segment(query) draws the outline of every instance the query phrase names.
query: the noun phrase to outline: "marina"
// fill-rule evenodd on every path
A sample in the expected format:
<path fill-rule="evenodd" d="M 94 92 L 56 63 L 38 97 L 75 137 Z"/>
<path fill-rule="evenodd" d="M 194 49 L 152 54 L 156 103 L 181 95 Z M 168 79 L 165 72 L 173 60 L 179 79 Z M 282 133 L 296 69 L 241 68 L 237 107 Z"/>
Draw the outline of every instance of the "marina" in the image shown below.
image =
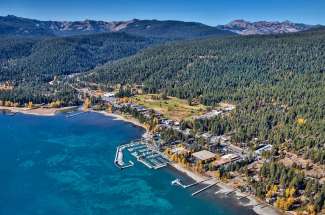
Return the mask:
<path fill-rule="evenodd" d="M 157 150 L 150 146 L 148 144 L 145 139 L 139 139 L 141 140 L 133 141 L 128 144 L 122 145 L 118 147 L 117 148 L 114 162 L 117 167 L 122 169 L 130 167 L 134 165 L 133 161 L 129 161 L 129 164 L 125 165 L 124 161 L 123 160 L 123 150 L 125 149 L 134 157 L 140 162 L 150 169 L 154 169 L 156 170 L 167 166 L 169 162 L 170 162 L 168 158 Z"/>

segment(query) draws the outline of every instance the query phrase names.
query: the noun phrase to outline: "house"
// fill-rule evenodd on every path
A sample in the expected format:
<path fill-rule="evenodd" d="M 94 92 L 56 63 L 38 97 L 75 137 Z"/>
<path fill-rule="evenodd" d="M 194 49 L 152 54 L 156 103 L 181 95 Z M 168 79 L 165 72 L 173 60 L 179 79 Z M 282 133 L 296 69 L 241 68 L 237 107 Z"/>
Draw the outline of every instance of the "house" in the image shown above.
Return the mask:
<path fill-rule="evenodd" d="M 206 140 L 209 140 L 213 135 L 209 132 L 205 132 L 207 133 L 204 133 L 200 136 L 202 137 Z"/>
<path fill-rule="evenodd" d="M 106 92 L 108 93 L 104 93 L 102 97 L 102 100 L 106 102 L 112 103 L 116 101 L 115 93 L 113 92 Z"/>
<path fill-rule="evenodd" d="M 223 159 L 231 161 L 235 161 L 241 158 L 239 157 L 241 156 L 234 154 L 228 154 L 221 157 L 221 159 Z"/>
<path fill-rule="evenodd" d="M 208 146 L 208 150 L 214 153 L 219 152 L 220 148 L 219 144 L 209 144 Z"/>
<path fill-rule="evenodd" d="M 148 110 L 142 106 L 134 106 L 134 109 L 136 109 L 136 111 L 140 112 L 144 112 Z"/>
<path fill-rule="evenodd" d="M 111 97 L 115 97 L 115 93 L 113 92 L 107 92 L 105 93 L 104 93 L 103 97 L 109 97 L 107 98 Z"/>
<path fill-rule="evenodd" d="M 179 154 L 177 155 L 186 154 L 190 152 L 191 151 L 187 150 L 184 146 L 177 146 L 173 148 L 171 149 L 173 150 L 171 150 L 173 154 Z"/>
<path fill-rule="evenodd" d="M 269 151 L 273 150 L 272 149 L 272 145 L 268 144 L 266 145 L 264 145 L 256 150 L 255 149 L 255 154 L 259 156 L 264 152 Z"/>
<path fill-rule="evenodd" d="M 197 118 L 198 119 L 209 119 L 217 116 L 221 114 L 223 112 L 221 111 L 217 110 L 213 110 Z"/>
<path fill-rule="evenodd" d="M 206 150 L 203 150 L 192 154 L 192 156 L 196 159 L 194 160 L 199 161 L 203 163 L 207 163 L 212 161 L 216 158 L 216 154 L 215 154 L 211 152 Z"/>
<path fill-rule="evenodd" d="M 218 168 L 222 166 L 224 166 L 232 163 L 235 162 L 239 161 L 242 158 L 238 155 L 234 154 L 229 154 L 222 156 L 220 159 L 215 162 L 215 166 Z"/>

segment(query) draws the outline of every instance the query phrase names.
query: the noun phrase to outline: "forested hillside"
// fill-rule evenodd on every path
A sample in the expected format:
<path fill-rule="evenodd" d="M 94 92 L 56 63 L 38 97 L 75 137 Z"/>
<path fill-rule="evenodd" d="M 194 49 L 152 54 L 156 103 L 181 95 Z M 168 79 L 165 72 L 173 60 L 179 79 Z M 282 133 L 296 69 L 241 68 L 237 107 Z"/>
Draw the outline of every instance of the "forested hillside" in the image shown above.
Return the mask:
<path fill-rule="evenodd" d="M 234 142 L 249 142 L 253 139 L 267 140 L 273 144 L 284 144 L 288 149 L 304 155 L 318 162 L 325 163 L 325 151 L 323 147 L 325 138 L 325 31 L 319 30 L 301 33 L 277 36 L 254 36 L 199 40 L 187 42 L 176 43 L 148 49 L 136 55 L 93 70 L 89 75 L 84 77 L 85 81 L 94 82 L 104 84 L 131 83 L 144 84 L 146 92 L 165 92 L 169 95 L 187 99 L 198 98 L 203 104 L 212 105 L 225 100 L 237 104 L 236 112 L 229 117 L 229 131 L 235 131 Z"/>
<path fill-rule="evenodd" d="M 158 39 L 152 39 L 129 35 L 125 33 L 107 33 L 100 34 L 58 38 L 49 37 L 37 38 L 24 38 L 20 37 L 4 38 L 0 38 L 0 88 L 5 84 L 10 85 L 9 90 L 0 89 L 0 101 L 9 101 L 16 104 L 23 105 L 31 101 L 35 103 L 49 103 L 58 100 L 62 101 L 62 105 L 74 105 L 80 102 L 77 96 L 77 92 L 64 82 L 58 82 L 55 84 L 48 84 L 57 76 L 66 75 L 84 72 L 99 65 L 125 57 L 132 55 L 138 52 L 139 50 L 154 44 L 163 42 L 166 40 Z"/>
<path fill-rule="evenodd" d="M 126 28 L 121 29 L 122 32 L 124 32 L 135 35 L 147 37 L 155 37 L 173 39 L 190 39 L 210 36 L 219 37 L 233 35 L 237 35 L 230 31 L 226 30 L 222 30 L 217 28 L 194 22 L 170 21 L 148 20 L 134 20 L 128 24 Z"/>
<path fill-rule="evenodd" d="M 9 15 L 4 17 L 0 16 L 0 36 L 5 37 L 19 36 L 26 37 L 32 37 L 59 36 L 57 37 L 100 33 L 123 32 L 145 37 L 150 37 L 174 39 L 189 39 L 210 36 L 215 36 L 236 35 L 233 32 L 194 22 L 172 21 L 148 20 L 141 20 L 135 19 L 127 21 L 119 21 L 111 22 L 90 20 L 78 21 L 43 21 L 13 16 Z"/>
<path fill-rule="evenodd" d="M 33 39 L 15 38 L 4 38 L 0 40 L 0 82 L 9 80 L 14 82 L 45 81 L 53 80 L 53 76 L 58 75 L 83 72 L 93 68 L 98 65 L 114 60 L 134 54 L 139 50 L 159 41 L 130 35 L 123 33 L 110 33 L 108 34 L 102 34 L 79 36 L 60 38 Z"/>

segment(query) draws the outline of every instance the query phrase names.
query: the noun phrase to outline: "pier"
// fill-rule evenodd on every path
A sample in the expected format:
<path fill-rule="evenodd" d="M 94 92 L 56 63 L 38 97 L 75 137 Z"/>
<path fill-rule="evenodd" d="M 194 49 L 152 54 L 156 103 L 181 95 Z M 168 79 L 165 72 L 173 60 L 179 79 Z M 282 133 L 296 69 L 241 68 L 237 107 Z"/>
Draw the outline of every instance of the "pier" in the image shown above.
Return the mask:
<path fill-rule="evenodd" d="M 192 183 L 193 184 L 184 185 L 181 181 L 181 180 L 177 178 L 178 179 L 176 179 L 170 183 L 173 185 L 178 185 L 184 188 L 184 189 L 197 185 L 202 183 L 213 179 L 214 178 L 209 178 L 201 181 Z"/>
<path fill-rule="evenodd" d="M 209 185 L 193 193 L 192 192 L 192 196 L 194 196 L 212 187 L 216 185 L 217 184 L 219 183 L 217 182 L 214 183 Z"/>
<path fill-rule="evenodd" d="M 131 161 L 129 161 L 128 164 L 125 164 L 123 160 L 123 153 L 124 147 L 118 146 L 120 147 L 117 147 L 115 156 L 114 163 L 118 168 L 123 169 L 128 168 L 133 166 L 135 164 Z"/>
<path fill-rule="evenodd" d="M 231 191 L 224 194 L 227 196 L 229 196 L 229 195 L 236 192 L 236 189 Z"/>
<path fill-rule="evenodd" d="M 79 113 L 75 113 L 66 115 L 66 118 L 73 118 L 78 116 L 79 115 L 86 113 L 89 113 L 87 112 L 77 112 Z"/>
<path fill-rule="evenodd" d="M 241 200 L 250 196 L 250 194 L 243 196 L 237 199 L 240 200 Z"/>

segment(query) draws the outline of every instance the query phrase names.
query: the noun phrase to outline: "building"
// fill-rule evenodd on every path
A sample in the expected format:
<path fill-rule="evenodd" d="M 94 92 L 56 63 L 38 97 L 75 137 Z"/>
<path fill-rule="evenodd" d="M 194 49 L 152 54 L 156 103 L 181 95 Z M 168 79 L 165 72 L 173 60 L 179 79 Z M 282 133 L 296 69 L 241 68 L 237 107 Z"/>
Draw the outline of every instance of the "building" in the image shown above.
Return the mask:
<path fill-rule="evenodd" d="M 238 161 L 242 158 L 238 155 L 234 154 L 229 154 L 222 156 L 220 159 L 215 162 L 215 166 L 218 168 L 222 166 L 224 166 Z"/>
<path fill-rule="evenodd" d="M 210 139 L 213 135 L 209 132 L 205 132 L 207 133 L 204 133 L 200 136 L 202 137 L 206 140 L 210 140 Z"/>
<path fill-rule="evenodd" d="M 209 119 L 217 116 L 221 114 L 223 112 L 221 111 L 217 110 L 213 110 L 197 118 L 198 119 Z"/>
<path fill-rule="evenodd" d="M 197 152 L 192 154 L 192 155 L 195 159 L 197 161 L 204 162 L 202 163 L 207 163 L 212 161 L 216 158 L 216 154 L 215 154 L 211 152 L 206 150 L 204 150 Z"/>
<path fill-rule="evenodd" d="M 177 146 L 171 149 L 171 150 L 173 154 L 178 154 L 179 155 L 183 154 L 187 154 L 191 151 L 187 150 L 184 146 Z"/>
<path fill-rule="evenodd" d="M 272 145 L 268 144 L 266 145 L 264 145 L 256 150 L 255 149 L 255 154 L 259 156 L 262 155 L 263 152 L 270 151 L 272 150 Z"/>
<path fill-rule="evenodd" d="M 104 93 L 102 97 L 102 100 L 107 102 L 112 103 L 116 101 L 115 93 L 113 92 L 106 92 L 108 93 Z"/>

